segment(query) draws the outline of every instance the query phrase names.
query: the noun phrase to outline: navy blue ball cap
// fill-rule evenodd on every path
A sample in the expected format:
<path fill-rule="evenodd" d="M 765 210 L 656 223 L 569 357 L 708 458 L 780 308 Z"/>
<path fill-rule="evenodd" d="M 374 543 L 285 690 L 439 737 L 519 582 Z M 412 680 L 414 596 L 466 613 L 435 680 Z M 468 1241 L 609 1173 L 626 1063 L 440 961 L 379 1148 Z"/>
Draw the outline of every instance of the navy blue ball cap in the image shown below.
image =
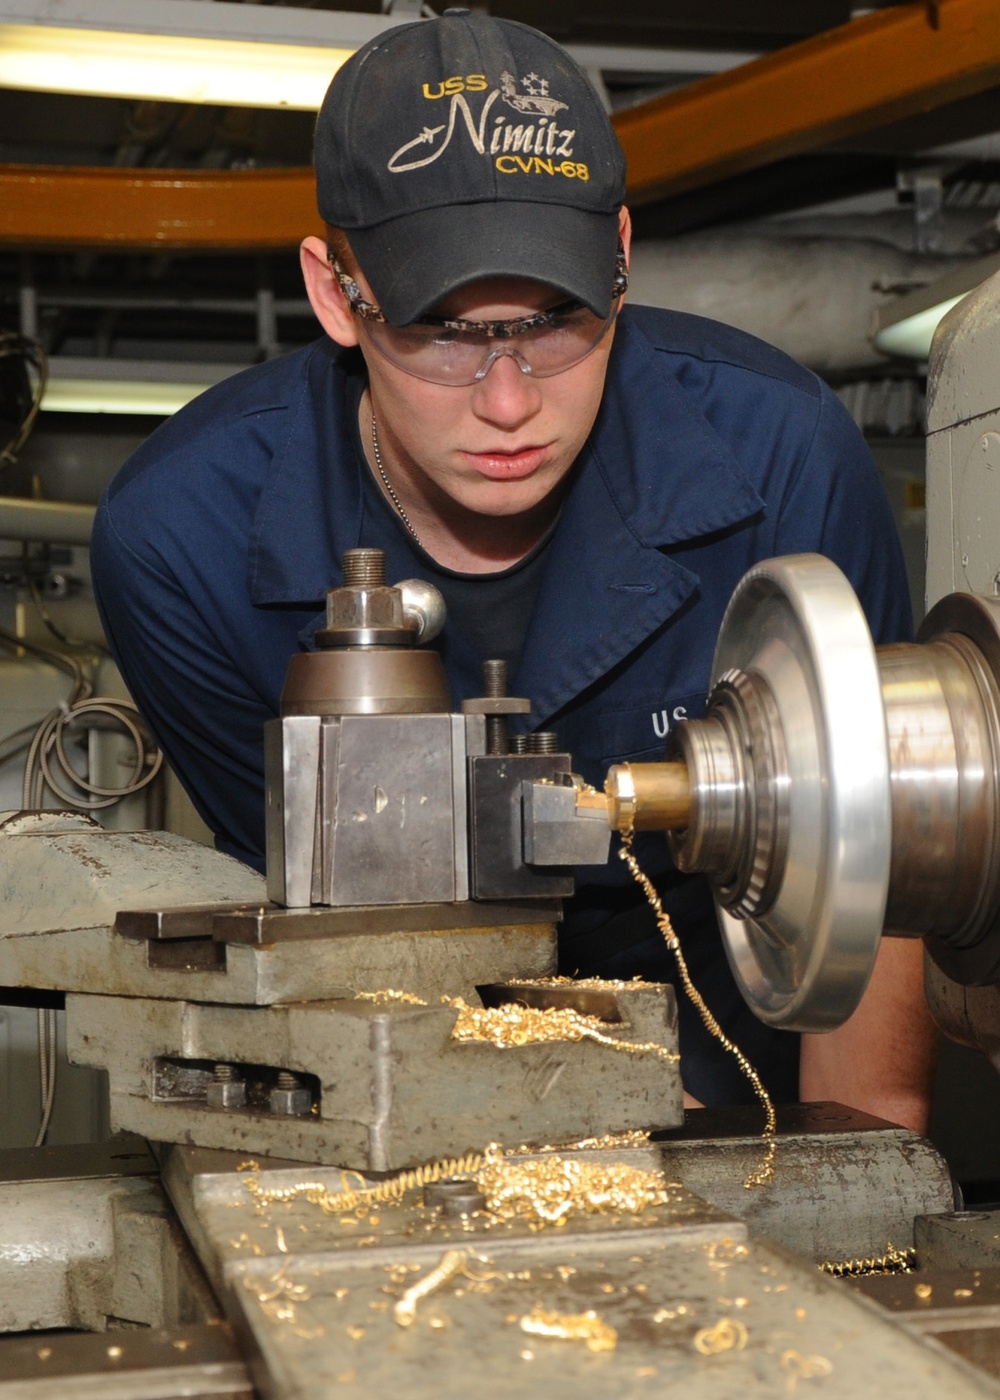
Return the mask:
<path fill-rule="evenodd" d="M 451 9 L 440 18 L 398 26 L 370 41 L 341 68 L 328 90 L 317 121 L 314 153 L 319 211 L 324 220 L 345 230 L 374 296 L 392 323 L 408 324 L 452 292 L 479 279 L 497 276 L 530 277 L 584 303 L 602 317 L 610 311 L 620 208 L 624 198 L 625 160 L 600 98 L 584 72 L 557 43 L 527 25 Z"/>

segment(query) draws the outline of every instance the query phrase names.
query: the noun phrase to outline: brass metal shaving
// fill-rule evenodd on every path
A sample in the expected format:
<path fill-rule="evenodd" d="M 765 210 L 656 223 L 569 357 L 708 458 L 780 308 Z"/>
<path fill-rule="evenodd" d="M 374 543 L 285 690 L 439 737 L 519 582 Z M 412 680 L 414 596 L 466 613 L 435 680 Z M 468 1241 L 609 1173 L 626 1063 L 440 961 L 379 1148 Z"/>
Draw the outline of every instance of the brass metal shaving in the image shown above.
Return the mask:
<path fill-rule="evenodd" d="M 793 1349 L 788 1349 L 781 1354 L 780 1363 L 782 1368 L 788 1376 L 787 1390 L 794 1393 L 798 1379 L 811 1379 L 832 1374 L 834 1365 L 827 1357 L 820 1355 L 805 1356 Z"/>
<path fill-rule="evenodd" d="M 573 1214 L 638 1214 L 669 1199 L 665 1181 L 660 1173 L 618 1163 L 603 1164 L 554 1155 L 533 1159 L 488 1157 L 476 1175 L 477 1183 L 486 1196 L 486 1210 L 499 1221 L 520 1220 L 536 1224 L 561 1224 Z"/>
<path fill-rule="evenodd" d="M 695 1333 L 693 1341 L 696 1349 L 703 1355 L 715 1355 L 728 1350 L 742 1350 L 747 1346 L 748 1332 L 746 1326 L 740 1321 L 725 1317 L 720 1319 L 714 1325 L 700 1329 Z"/>
<path fill-rule="evenodd" d="M 470 1256 L 468 1251 L 460 1249 L 446 1251 L 436 1268 L 408 1288 L 397 1301 L 393 1308 L 394 1321 L 403 1328 L 412 1325 L 416 1316 L 416 1308 L 419 1301 L 443 1285 L 457 1274 L 464 1273 Z"/>
<path fill-rule="evenodd" d="M 441 1001 L 459 1012 L 450 1038 L 463 1042 L 487 1042 L 501 1049 L 532 1044 L 589 1040 L 621 1053 L 636 1055 L 652 1054 L 670 1062 L 678 1062 L 679 1054 L 656 1042 L 629 1041 L 608 1034 L 599 1018 L 568 1008 L 534 1008 L 512 1003 L 486 1009 L 469 1005 L 462 997 L 446 998 Z M 425 1006 L 426 1002 L 415 994 L 395 989 L 358 993 L 357 998 L 377 1005 L 398 1004 Z M 626 983 L 610 984 L 594 981 L 591 985 L 605 989 L 609 986 L 626 987 Z M 572 979 L 550 979 L 548 985 L 569 983 Z"/>
<path fill-rule="evenodd" d="M 571 987 L 577 989 L 608 991 L 629 991 L 648 987 L 652 985 L 639 976 L 628 980 L 599 978 L 595 977 L 585 978 L 573 977 L 566 975 L 554 975 L 543 978 L 530 978 L 520 977 L 516 979 L 518 986 L 546 988 L 551 987 Z"/>
<path fill-rule="evenodd" d="M 400 990 L 387 989 L 370 992 L 359 992 L 355 994 L 355 1000 L 368 1001 L 378 1005 L 397 1003 L 420 1006 L 426 1006 L 427 1002 L 415 994 Z"/>
<path fill-rule="evenodd" d="M 600 1020 L 570 1008 L 533 1008 L 511 1003 L 488 1009 L 471 1007 L 461 997 L 448 1000 L 447 1004 L 458 1009 L 459 1015 L 452 1032 L 452 1039 L 460 1041 L 485 1041 L 502 1048 L 549 1042 L 576 1042 L 587 1039 L 619 1052 L 635 1055 L 653 1054 L 672 1063 L 680 1059 L 677 1053 L 656 1042 L 639 1042 L 620 1039 L 608 1034 Z"/>
<path fill-rule="evenodd" d="M 304 1197 L 327 1213 L 340 1215 L 401 1199 L 408 1191 L 451 1177 L 472 1177 L 486 1198 L 485 1213 L 496 1222 L 523 1221 L 532 1225 L 561 1224 L 574 1213 L 637 1214 L 669 1200 L 667 1185 L 662 1174 L 621 1163 L 601 1164 L 552 1154 L 536 1159 L 509 1157 L 498 1144 L 491 1144 L 484 1152 L 426 1164 L 371 1187 L 332 1192 L 316 1181 L 265 1189 L 254 1176 L 246 1178 L 243 1184 L 260 1207 Z"/>
<path fill-rule="evenodd" d="M 531 1335 L 568 1340 L 583 1340 L 589 1350 L 596 1352 L 613 1350 L 617 1344 L 617 1330 L 598 1317 L 592 1310 L 579 1314 L 564 1314 L 547 1310 L 536 1304 L 530 1313 L 520 1318 L 519 1325 L 522 1331 Z"/>
<path fill-rule="evenodd" d="M 768 1184 L 773 1180 L 776 1145 L 776 1117 L 773 1102 L 757 1072 L 738 1046 L 727 1036 L 693 984 L 679 940 L 657 892 L 650 879 L 641 868 L 633 852 L 633 831 L 627 829 L 621 833 L 621 845 L 618 853 L 647 897 L 667 946 L 674 954 L 684 990 L 698 1012 L 706 1028 L 737 1061 L 765 1111 L 765 1126 L 763 1132 L 764 1156 L 744 1181 L 744 1187 L 750 1189 Z"/>
<path fill-rule="evenodd" d="M 243 1183 L 260 1208 L 272 1204 L 289 1202 L 303 1196 L 309 1203 L 318 1205 L 327 1214 L 344 1214 L 362 1207 L 398 1201 L 409 1191 L 449 1178 L 467 1176 L 476 1172 L 491 1151 L 502 1151 L 492 1144 L 484 1153 L 474 1152 L 459 1158 L 444 1159 L 419 1166 L 371 1187 L 345 1188 L 338 1192 L 332 1192 L 321 1183 L 307 1181 L 281 1187 L 261 1187 L 258 1177 L 247 1177 Z"/>
<path fill-rule="evenodd" d="M 823 1261 L 818 1265 L 821 1270 L 835 1277 L 859 1277 L 873 1275 L 911 1273 L 917 1266 L 917 1254 L 913 1248 L 898 1249 L 889 1241 L 885 1255 L 879 1256 L 861 1257 L 838 1261 Z"/>
<path fill-rule="evenodd" d="M 291 1260 L 287 1260 L 263 1287 L 253 1277 L 243 1276 L 243 1287 L 255 1296 L 262 1312 L 275 1323 L 289 1323 L 296 1335 L 306 1338 L 314 1338 L 324 1334 L 325 1327 L 311 1328 L 303 1326 L 297 1315 L 297 1305 L 309 1301 L 312 1296 L 309 1286 L 294 1282 L 286 1273 Z"/>
<path fill-rule="evenodd" d="M 547 1145 L 526 1145 L 516 1150 L 523 1153 L 611 1150 L 626 1148 L 635 1149 L 650 1148 L 651 1136 L 649 1130 L 633 1129 L 609 1133 L 591 1137 Z"/>

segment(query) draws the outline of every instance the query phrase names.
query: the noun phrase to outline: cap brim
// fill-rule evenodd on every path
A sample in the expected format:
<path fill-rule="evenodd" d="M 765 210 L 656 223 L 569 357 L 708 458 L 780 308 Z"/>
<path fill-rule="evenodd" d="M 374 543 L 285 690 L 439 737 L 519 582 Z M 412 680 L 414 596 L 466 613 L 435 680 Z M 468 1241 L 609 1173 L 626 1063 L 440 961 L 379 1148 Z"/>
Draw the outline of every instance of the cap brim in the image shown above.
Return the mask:
<path fill-rule="evenodd" d="M 535 280 L 584 303 L 600 317 L 610 313 L 618 235 L 618 213 L 595 212 L 561 205 L 512 201 L 448 206 L 415 212 L 366 229 L 344 230 L 377 302 L 391 323 L 405 325 L 425 314 L 450 293 L 481 279 L 506 276 Z"/>

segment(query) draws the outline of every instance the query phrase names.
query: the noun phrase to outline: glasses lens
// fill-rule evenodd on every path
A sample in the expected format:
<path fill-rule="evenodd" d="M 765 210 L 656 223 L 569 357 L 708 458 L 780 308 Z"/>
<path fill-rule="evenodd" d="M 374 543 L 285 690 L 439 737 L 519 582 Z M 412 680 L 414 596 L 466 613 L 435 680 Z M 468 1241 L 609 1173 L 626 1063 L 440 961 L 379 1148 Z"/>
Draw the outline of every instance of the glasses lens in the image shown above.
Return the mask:
<path fill-rule="evenodd" d="M 511 352 L 538 377 L 555 375 L 576 365 L 595 348 L 609 327 L 612 317 L 600 318 L 585 307 L 575 307 L 520 332 L 514 322 L 508 334 L 486 334 L 417 323 L 402 327 L 364 320 L 365 333 L 382 355 L 407 373 L 434 383 L 459 386 L 471 384 L 496 356 Z"/>
<path fill-rule="evenodd" d="M 525 335 L 523 339 L 518 337 L 515 343 L 531 366 L 534 374 L 544 376 L 558 373 L 577 363 L 596 347 L 609 325 L 609 318 L 601 318 L 585 307 L 577 307 L 560 314 Z"/>
<path fill-rule="evenodd" d="M 415 376 L 446 384 L 463 384 L 472 382 L 488 351 L 489 338 L 417 323 L 403 328 L 381 323 L 370 323 L 365 326 L 378 349 L 397 366 Z"/>

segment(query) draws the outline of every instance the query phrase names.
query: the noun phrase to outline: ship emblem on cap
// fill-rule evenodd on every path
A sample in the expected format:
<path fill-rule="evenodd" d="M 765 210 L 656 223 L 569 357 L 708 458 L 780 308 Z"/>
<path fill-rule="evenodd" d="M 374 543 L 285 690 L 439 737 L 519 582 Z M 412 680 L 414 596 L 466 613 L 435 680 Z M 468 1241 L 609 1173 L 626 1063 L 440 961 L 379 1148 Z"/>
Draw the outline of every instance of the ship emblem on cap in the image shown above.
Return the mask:
<path fill-rule="evenodd" d="M 553 116 L 557 111 L 567 109 L 567 104 L 548 96 L 549 84 L 547 80 L 532 72 L 520 80 L 525 90 L 523 94 L 518 92 L 514 76 L 508 71 L 503 71 L 500 76 L 501 94 L 505 104 L 524 114 Z"/>

